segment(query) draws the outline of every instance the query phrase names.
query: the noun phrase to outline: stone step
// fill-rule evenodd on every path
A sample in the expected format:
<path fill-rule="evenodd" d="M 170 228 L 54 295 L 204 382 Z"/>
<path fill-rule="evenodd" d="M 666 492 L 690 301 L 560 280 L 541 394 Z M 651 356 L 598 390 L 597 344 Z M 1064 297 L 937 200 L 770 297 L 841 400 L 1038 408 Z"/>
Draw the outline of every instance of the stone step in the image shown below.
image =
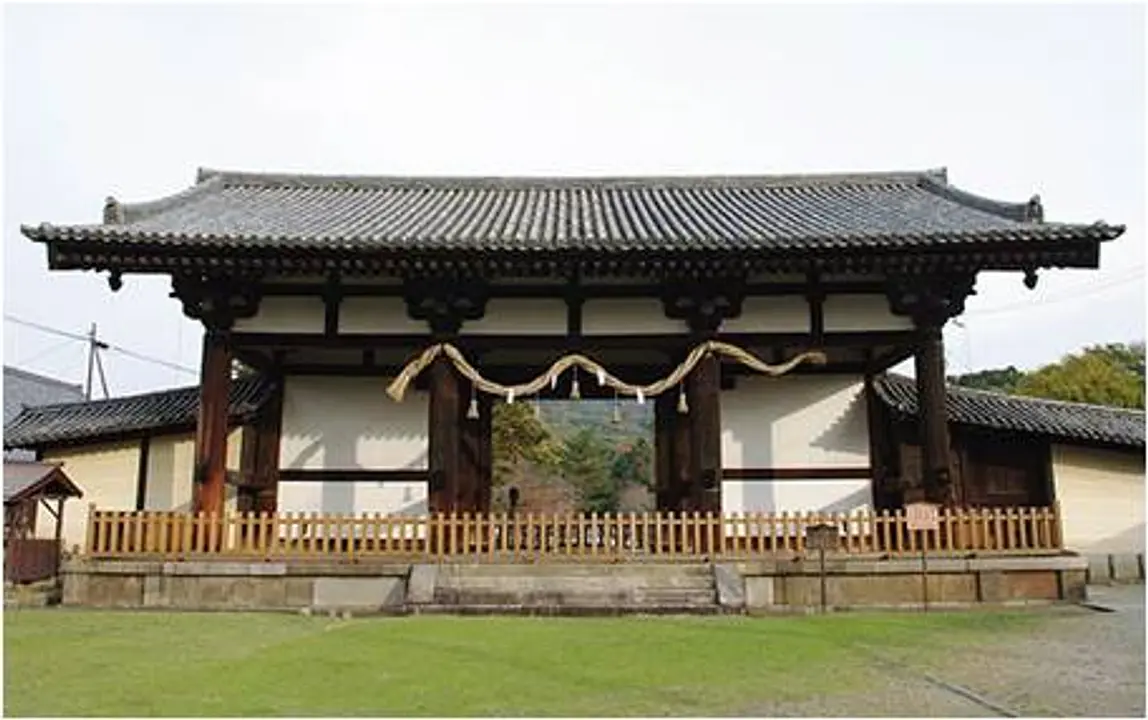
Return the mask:
<path fill-rule="evenodd" d="M 712 588 L 706 589 L 693 590 L 667 589 L 658 589 L 640 590 L 634 593 L 633 598 L 638 604 L 669 604 L 689 606 L 700 605 L 715 605 L 717 602 L 716 591 Z"/>
<path fill-rule="evenodd" d="M 561 576 L 539 577 L 507 576 L 454 576 L 438 575 L 436 586 L 443 588 L 464 588 L 494 590 L 505 589 L 520 589 L 525 591 L 533 589 L 551 589 L 572 592 L 588 591 L 592 592 L 604 589 L 624 591 L 653 590 L 713 590 L 715 586 L 713 577 L 647 578 L 596 578 Z"/>
<path fill-rule="evenodd" d="M 478 605 L 462 604 L 434 604 L 407 608 L 410 614 L 453 615 L 514 615 L 537 616 L 609 616 L 632 615 L 710 615 L 741 614 L 741 610 L 713 605 L 635 604 L 593 605 L 535 605 L 513 604 L 482 604 Z"/>
<path fill-rule="evenodd" d="M 699 577 L 712 578 L 712 568 L 709 564 L 691 563 L 672 564 L 662 563 L 629 563 L 625 564 L 587 563 L 568 563 L 557 562 L 545 564 L 508 563 L 443 564 L 439 570 L 441 575 L 454 575 L 470 577 L 566 577 L 589 578 L 614 577 L 666 578 Z"/>

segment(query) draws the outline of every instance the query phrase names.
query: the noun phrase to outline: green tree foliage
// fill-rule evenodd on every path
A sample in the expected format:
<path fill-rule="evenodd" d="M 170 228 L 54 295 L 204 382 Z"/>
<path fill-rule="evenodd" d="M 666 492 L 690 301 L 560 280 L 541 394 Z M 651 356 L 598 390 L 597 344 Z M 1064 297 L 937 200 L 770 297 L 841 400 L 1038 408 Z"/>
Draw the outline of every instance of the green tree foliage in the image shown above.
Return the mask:
<path fill-rule="evenodd" d="M 615 452 L 613 462 L 611 466 L 611 475 L 621 492 L 627 485 L 639 485 L 648 489 L 653 487 L 653 447 L 649 441 L 644 437 L 636 439 L 631 445 L 625 445 Z"/>
<path fill-rule="evenodd" d="M 1027 374 L 1019 380 L 1015 388 L 1015 394 L 1034 397 L 1128 408 L 1144 409 L 1145 403 L 1144 368 L 1144 343 L 1116 344 L 1089 347 L 1079 353 L 1066 356 L 1059 361 Z"/>
<path fill-rule="evenodd" d="M 567 440 L 562 453 L 561 468 L 564 479 L 578 491 L 582 512 L 617 512 L 620 499 L 620 487 L 611 473 L 613 454 L 610 447 L 595 428 L 587 427 L 579 431 Z"/>
<path fill-rule="evenodd" d="M 1014 393 L 1018 382 L 1023 378 L 1024 373 L 1011 365 L 1002 369 L 991 369 L 963 375 L 953 376 L 948 379 L 952 384 L 975 389 L 1007 393 Z"/>
<path fill-rule="evenodd" d="M 493 484 L 497 487 L 504 484 L 517 466 L 523 463 L 531 463 L 544 472 L 552 472 L 558 469 L 562 458 L 561 445 L 547 426 L 536 417 L 530 403 L 495 403 L 493 408 L 492 433 Z"/>

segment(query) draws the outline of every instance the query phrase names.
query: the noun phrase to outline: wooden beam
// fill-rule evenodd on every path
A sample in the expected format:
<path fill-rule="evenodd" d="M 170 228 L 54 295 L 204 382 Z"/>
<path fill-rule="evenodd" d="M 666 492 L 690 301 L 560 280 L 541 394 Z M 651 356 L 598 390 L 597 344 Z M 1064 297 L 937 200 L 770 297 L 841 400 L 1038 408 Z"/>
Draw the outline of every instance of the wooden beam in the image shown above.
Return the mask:
<path fill-rule="evenodd" d="M 354 469 L 348 470 L 301 469 L 283 469 L 278 472 L 280 482 L 286 483 L 305 482 L 370 482 L 395 483 L 420 482 L 428 480 L 428 471 L 405 469 L 381 470 Z"/>
<path fill-rule="evenodd" d="M 872 467 L 822 467 L 750 468 L 722 468 L 723 480 L 758 481 L 855 480 L 869 479 L 872 472 Z"/>
<path fill-rule="evenodd" d="M 224 334 L 208 328 L 204 336 L 201 368 L 200 399 L 197 423 L 195 464 L 196 490 L 194 500 L 195 511 L 223 515 L 225 503 L 226 469 L 226 445 L 228 425 L 228 404 L 231 364 L 231 354 Z"/>

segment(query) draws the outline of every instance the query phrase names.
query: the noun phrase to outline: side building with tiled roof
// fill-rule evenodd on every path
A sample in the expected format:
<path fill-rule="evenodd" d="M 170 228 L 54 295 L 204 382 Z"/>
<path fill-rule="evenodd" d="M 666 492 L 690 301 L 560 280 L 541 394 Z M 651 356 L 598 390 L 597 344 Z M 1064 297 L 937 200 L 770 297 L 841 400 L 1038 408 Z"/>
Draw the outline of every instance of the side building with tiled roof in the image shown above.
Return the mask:
<path fill-rule="evenodd" d="M 79 385 L 71 384 L 49 377 L 10 366 L 3 366 L 3 421 L 6 425 L 17 417 L 25 408 L 59 403 L 78 402 L 85 400 L 83 388 Z M 7 460 L 29 460 L 34 459 L 31 453 L 21 450 L 6 450 L 3 457 Z"/>
<path fill-rule="evenodd" d="M 1141 411 L 1024 397 L 952 386 L 946 392 L 946 414 L 950 427 L 951 457 L 958 503 L 969 506 L 1015 507 L 1060 504 L 1066 548 L 1084 553 L 1141 553 L 1145 545 L 1145 413 Z M 872 382 L 875 416 L 874 493 L 879 505 L 896 506 L 900 486 L 911 484 L 920 473 L 921 451 L 917 434 L 918 403 L 913 380 L 887 374 Z"/>
<path fill-rule="evenodd" d="M 42 463 L 58 464 L 83 491 L 83 500 L 67 500 L 63 529 L 63 544 L 67 550 L 84 542 L 90 502 L 106 510 L 189 510 L 193 503 L 195 467 L 194 448 L 198 406 L 198 387 L 183 388 L 88 402 L 71 402 L 25 408 L 4 427 L 4 450 L 20 450 L 38 457 Z M 231 383 L 228 413 L 227 464 L 229 475 L 227 502 L 229 509 L 247 509 L 254 505 L 248 476 L 256 448 L 254 429 L 271 394 L 271 384 L 257 378 L 245 378 Z M 38 518 L 37 534 L 47 531 L 38 526 L 49 518 Z"/>

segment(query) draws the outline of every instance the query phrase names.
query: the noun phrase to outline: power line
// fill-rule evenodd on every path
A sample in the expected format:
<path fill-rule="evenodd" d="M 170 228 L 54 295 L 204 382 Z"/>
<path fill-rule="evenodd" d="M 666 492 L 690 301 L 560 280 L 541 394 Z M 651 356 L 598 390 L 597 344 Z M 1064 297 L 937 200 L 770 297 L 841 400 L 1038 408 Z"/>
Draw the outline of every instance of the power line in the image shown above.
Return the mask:
<path fill-rule="evenodd" d="M 198 370 L 147 355 L 116 345 L 99 340 L 95 340 L 95 347 L 113 352 L 142 361 L 166 367 L 175 370 L 194 375 L 198 375 Z M 90 344 L 94 342 L 91 336 L 70 332 L 22 319 L 5 313 L 4 318 L 12 323 L 38 330 L 42 332 Z"/>
<path fill-rule="evenodd" d="M 994 308 L 967 312 L 963 317 L 976 317 L 999 314 L 1019 310 L 1039 307 L 1051 304 L 1092 296 L 1132 282 L 1143 281 L 1142 267 L 1135 274 L 1116 280 L 1112 280 L 1105 283 L 1086 287 L 1085 291 L 1064 296 L 1049 298 L 1032 302 L 1015 303 Z"/>

